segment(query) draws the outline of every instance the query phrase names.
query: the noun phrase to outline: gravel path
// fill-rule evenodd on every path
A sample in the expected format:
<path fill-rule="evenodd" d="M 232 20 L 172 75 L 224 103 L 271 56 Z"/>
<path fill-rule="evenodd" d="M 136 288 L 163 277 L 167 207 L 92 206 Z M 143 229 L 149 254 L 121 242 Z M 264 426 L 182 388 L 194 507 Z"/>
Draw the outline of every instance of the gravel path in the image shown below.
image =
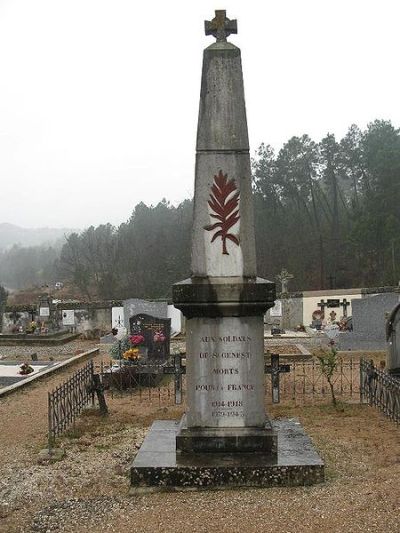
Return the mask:
<path fill-rule="evenodd" d="M 60 442 L 67 455 L 62 461 L 52 464 L 37 464 L 37 454 L 46 443 L 46 391 L 66 378 L 72 369 L 0 401 L 0 531 L 6 533 L 89 532 L 243 532 L 269 531 L 280 532 L 399 532 L 400 429 L 375 410 L 366 406 L 348 405 L 338 412 L 325 405 L 298 407 L 289 404 L 269 409 L 273 416 L 299 416 L 327 463 L 327 482 L 319 486 L 278 489 L 240 489 L 225 491 L 158 493 L 132 497 L 128 495 L 129 484 L 128 473 L 129 466 L 153 419 L 179 417 L 183 409 L 158 401 L 155 394 L 153 401 L 133 396 L 108 396 L 110 415 L 105 419 L 99 417 L 97 411 L 88 411 L 79 422 Z"/>

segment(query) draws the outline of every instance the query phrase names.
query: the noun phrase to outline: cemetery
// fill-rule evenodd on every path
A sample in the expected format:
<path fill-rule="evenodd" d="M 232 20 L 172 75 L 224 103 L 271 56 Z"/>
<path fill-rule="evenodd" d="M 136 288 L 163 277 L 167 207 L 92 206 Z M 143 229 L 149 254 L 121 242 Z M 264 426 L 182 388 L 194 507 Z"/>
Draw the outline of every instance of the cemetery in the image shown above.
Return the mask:
<path fill-rule="evenodd" d="M 33 304 L 4 307 L 1 318 L 0 358 L 0 532 L 167 531 L 395 531 L 399 530 L 400 362 L 400 286 L 289 292 L 294 276 L 284 266 L 273 282 L 259 275 L 255 233 L 251 162 L 244 91 L 241 50 L 228 39 L 237 32 L 237 21 L 227 17 L 225 10 L 216 10 L 214 18 L 205 21 L 205 35 L 213 40 L 204 50 L 196 144 L 190 276 L 173 284 L 170 299 L 131 298 L 99 301 L 61 300 L 46 292 Z"/>

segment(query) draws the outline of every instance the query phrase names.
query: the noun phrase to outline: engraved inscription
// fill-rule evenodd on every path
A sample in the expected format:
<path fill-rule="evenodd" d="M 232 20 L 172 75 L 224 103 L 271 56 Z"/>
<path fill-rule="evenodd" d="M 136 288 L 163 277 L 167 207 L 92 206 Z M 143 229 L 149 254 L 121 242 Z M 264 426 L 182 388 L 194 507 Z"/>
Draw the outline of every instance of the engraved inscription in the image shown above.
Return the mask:
<path fill-rule="evenodd" d="M 239 417 L 244 417 L 244 410 L 247 396 L 255 391 L 254 383 L 248 382 L 249 375 L 246 361 L 251 360 L 251 336 L 238 333 L 234 335 L 199 336 L 199 347 L 205 345 L 206 350 L 199 350 L 198 355 L 199 359 L 203 361 L 205 371 L 201 375 L 201 381 L 195 385 L 195 390 L 198 394 L 209 396 L 208 404 L 212 418 Z M 219 397 L 215 399 L 215 393 L 222 393 Z M 231 377 L 235 379 L 225 379 Z"/>

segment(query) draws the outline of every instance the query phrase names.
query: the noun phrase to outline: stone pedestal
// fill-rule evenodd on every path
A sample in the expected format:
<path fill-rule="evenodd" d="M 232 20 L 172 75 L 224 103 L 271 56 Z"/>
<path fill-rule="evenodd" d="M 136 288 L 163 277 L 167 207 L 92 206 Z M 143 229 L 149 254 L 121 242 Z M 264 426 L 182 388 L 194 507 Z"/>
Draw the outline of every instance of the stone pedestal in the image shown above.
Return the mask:
<path fill-rule="evenodd" d="M 176 452 L 190 454 L 197 453 L 259 453 L 271 456 L 276 456 L 277 452 L 277 435 L 269 421 L 262 427 L 230 427 L 222 426 L 217 428 L 205 427 L 187 427 L 187 416 L 184 414 L 177 429 L 176 440 Z"/>
<path fill-rule="evenodd" d="M 192 278 L 173 286 L 174 305 L 186 315 L 187 359 L 186 370 L 187 382 L 187 412 L 177 433 L 176 448 L 178 452 L 257 452 L 274 455 L 277 448 L 277 439 L 265 414 L 264 401 L 264 331 L 263 316 L 265 309 L 274 305 L 274 284 L 262 279 L 247 280 L 226 277 L 207 279 Z"/>
<path fill-rule="evenodd" d="M 324 481 L 324 465 L 299 422 L 292 419 L 273 422 L 273 432 L 279 436 L 279 446 L 277 455 L 258 453 L 176 453 L 176 441 L 179 423 L 172 421 L 158 421 L 154 422 L 131 467 L 131 493 L 136 494 L 158 491 L 217 489 L 225 488 L 248 487 L 306 486 Z"/>

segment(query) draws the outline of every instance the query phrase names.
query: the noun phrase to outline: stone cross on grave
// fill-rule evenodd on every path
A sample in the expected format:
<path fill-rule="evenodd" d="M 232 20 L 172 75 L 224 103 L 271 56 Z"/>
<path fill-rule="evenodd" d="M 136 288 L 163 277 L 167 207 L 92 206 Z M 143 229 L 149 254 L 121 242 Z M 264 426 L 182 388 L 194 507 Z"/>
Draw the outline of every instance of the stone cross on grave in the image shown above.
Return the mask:
<path fill-rule="evenodd" d="M 281 273 L 276 276 L 276 278 L 281 284 L 281 293 L 283 294 L 287 294 L 288 292 L 288 282 L 295 277 L 291 274 L 284 268 L 279 272 Z"/>
<path fill-rule="evenodd" d="M 231 34 L 237 34 L 237 20 L 231 20 L 226 17 L 226 10 L 215 10 L 215 18 L 211 21 L 205 21 L 205 35 L 212 35 L 216 38 L 217 42 L 227 42 L 227 37 Z"/>

